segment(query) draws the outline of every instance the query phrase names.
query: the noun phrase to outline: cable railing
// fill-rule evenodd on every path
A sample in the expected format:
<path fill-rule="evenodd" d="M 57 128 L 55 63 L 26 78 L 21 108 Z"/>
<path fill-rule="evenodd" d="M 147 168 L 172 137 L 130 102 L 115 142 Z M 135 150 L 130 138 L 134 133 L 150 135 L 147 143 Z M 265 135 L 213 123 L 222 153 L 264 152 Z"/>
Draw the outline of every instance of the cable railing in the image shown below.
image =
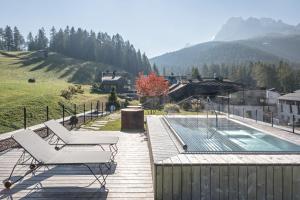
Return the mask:
<path fill-rule="evenodd" d="M 51 105 L 48 105 L 36 107 L 35 105 L 24 105 L 16 106 L 13 108 L 6 108 L 0 107 L 0 133 L 4 133 L 13 131 L 19 129 L 37 125 L 42 123 L 51 119 L 61 119 L 63 125 L 70 125 L 65 123 L 67 122 L 71 123 L 70 118 L 72 117 L 77 120 L 72 121 L 72 128 L 91 120 L 97 117 L 102 116 L 106 113 L 106 102 L 94 101 L 78 104 L 68 104 L 60 102 L 55 106 Z"/>

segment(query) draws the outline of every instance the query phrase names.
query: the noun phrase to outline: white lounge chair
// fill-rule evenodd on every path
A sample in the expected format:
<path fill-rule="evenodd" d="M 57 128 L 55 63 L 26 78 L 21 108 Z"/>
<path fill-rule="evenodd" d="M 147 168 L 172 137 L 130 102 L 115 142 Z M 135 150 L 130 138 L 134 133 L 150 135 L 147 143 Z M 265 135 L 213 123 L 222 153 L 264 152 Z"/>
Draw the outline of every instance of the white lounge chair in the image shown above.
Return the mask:
<path fill-rule="evenodd" d="M 22 154 L 17 162 L 13 168 L 10 175 L 8 179 L 4 181 L 4 186 L 9 189 L 13 184 L 19 181 L 32 172 L 43 166 L 48 166 L 55 165 L 59 166 L 66 165 L 79 165 L 86 166 L 94 177 L 100 183 L 101 187 L 105 187 L 106 181 L 108 174 L 104 175 L 103 173 L 102 166 L 105 165 L 109 170 L 111 167 L 111 152 L 107 151 L 73 151 L 62 149 L 64 150 L 58 151 L 54 150 L 48 143 L 32 131 L 27 129 L 14 134 L 12 137 L 24 150 Z M 11 178 L 15 169 L 19 165 L 25 165 L 29 166 L 29 170 L 22 176 L 15 180 L 11 180 Z M 99 165 L 100 176 L 98 177 L 93 171 L 90 167 L 91 164 L 95 164 Z"/>
<path fill-rule="evenodd" d="M 44 123 L 53 133 L 57 136 L 54 144 L 56 145 L 56 149 L 58 150 L 63 147 L 67 145 L 99 145 L 104 151 L 103 145 L 109 145 L 109 148 L 112 153 L 112 160 L 114 160 L 115 154 L 116 156 L 118 150 L 117 145 L 119 138 L 115 136 L 106 136 L 100 135 L 95 131 L 76 131 L 72 132 L 68 130 L 62 125 L 58 122 L 54 120 L 51 120 Z M 62 141 L 63 145 L 59 147 L 58 146 L 60 141 Z"/>

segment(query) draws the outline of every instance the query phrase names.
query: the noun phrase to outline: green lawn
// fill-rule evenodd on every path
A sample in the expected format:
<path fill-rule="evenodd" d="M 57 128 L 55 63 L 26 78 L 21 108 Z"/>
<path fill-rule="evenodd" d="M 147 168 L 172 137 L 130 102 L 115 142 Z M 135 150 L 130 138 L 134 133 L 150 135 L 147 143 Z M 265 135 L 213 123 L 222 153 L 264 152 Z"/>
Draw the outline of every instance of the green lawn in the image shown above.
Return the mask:
<path fill-rule="evenodd" d="M 105 126 L 101 128 L 101 130 L 108 131 L 120 131 L 121 129 L 121 119 L 119 119 L 121 118 L 117 119 L 113 121 L 108 122 Z"/>
<path fill-rule="evenodd" d="M 14 53 L 9 53 L 11 56 L 4 55 L 0 53 L 0 133 L 11 131 L 23 127 L 23 107 L 26 106 L 28 119 L 28 126 L 40 123 L 46 119 L 46 106 L 49 106 L 50 118 L 61 118 L 62 112 L 61 106 L 63 103 L 66 107 L 66 115 L 72 114 L 75 103 L 81 105 L 77 107 L 77 113 L 83 110 L 83 104 L 88 103 L 87 110 L 90 106 L 90 102 L 100 101 L 106 101 L 106 95 L 90 94 L 90 85 L 83 85 L 84 93 L 74 95 L 69 101 L 60 96 L 60 91 L 63 89 L 67 89 L 72 84 L 68 82 L 73 73 L 69 75 L 65 73 L 72 68 L 72 65 L 68 66 L 61 58 L 61 62 L 56 61 L 56 65 L 61 67 L 51 71 L 47 66 L 39 67 L 44 61 L 28 63 L 24 65 L 30 56 L 32 52 L 12 52 Z M 28 83 L 28 78 L 35 78 L 37 83 Z M 78 60 L 73 62 L 68 59 L 68 62 L 80 64 Z"/>

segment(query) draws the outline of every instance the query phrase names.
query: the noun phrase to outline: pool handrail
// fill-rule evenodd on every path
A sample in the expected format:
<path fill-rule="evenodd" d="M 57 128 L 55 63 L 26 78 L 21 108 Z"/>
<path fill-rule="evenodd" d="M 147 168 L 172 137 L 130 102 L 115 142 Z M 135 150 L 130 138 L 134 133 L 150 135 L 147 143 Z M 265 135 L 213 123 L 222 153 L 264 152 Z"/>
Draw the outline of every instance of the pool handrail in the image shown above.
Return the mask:
<path fill-rule="evenodd" d="M 168 121 L 164 115 L 162 118 L 165 123 L 168 127 L 173 133 L 175 136 L 175 137 L 178 141 L 182 147 L 184 151 L 187 151 L 188 148 L 187 143 L 186 145 L 180 136 L 179 136 L 175 130 Z"/>

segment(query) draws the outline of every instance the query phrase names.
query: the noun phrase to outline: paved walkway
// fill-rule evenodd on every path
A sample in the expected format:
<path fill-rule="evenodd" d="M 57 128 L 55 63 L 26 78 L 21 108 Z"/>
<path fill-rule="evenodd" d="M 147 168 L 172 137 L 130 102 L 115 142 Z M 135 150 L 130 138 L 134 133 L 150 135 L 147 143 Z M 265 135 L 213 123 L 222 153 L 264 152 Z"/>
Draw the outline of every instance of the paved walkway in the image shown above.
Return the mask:
<path fill-rule="evenodd" d="M 13 186 L 10 190 L 5 189 L 1 183 L 0 188 L 0 199 L 17 199 L 26 198 L 30 199 L 34 198 L 39 199 L 134 199 L 154 199 L 149 153 L 145 135 L 142 133 L 106 132 L 104 134 L 116 135 L 120 138 L 118 145 L 119 151 L 116 157 L 117 164 L 113 173 L 108 176 L 107 181 L 107 191 L 100 191 L 98 182 L 93 183 L 94 179 L 85 167 L 72 166 L 56 167 L 52 167 L 48 170 L 42 168 L 37 171 L 35 176 L 29 175 L 22 181 Z M 10 171 L 22 152 L 16 148 L 0 155 L 0 178 L 1 182 L 8 177 Z M 67 147 L 81 151 L 94 149 L 100 147 L 84 147 L 80 148 L 76 147 Z M 23 172 L 28 169 L 19 168 L 17 172 Z"/>
<path fill-rule="evenodd" d="M 104 128 L 105 126 L 108 122 L 113 121 L 120 119 L 120 113 L 113 113 L 104 117 L 102 117 L 94 121 L 90 124 L 86 125 L 82 125 L 80 128 L 80 130 L 92 130 L 97 131 L 102 130 L 103 126 Z"/>

